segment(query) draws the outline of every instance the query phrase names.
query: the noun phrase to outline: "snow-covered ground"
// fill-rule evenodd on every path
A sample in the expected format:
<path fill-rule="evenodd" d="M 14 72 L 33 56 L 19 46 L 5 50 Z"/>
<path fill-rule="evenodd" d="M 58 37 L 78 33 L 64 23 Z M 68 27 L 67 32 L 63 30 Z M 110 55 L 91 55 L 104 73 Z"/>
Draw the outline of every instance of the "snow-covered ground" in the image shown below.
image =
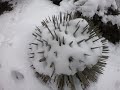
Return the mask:
<path fill-rule="evenodd" d="M 28 49 L 28 45 L 30 41 L 31 35 L 35 28 L 35 26 L 37 26 L 41 24 L 40 22 L 45 18 L 54 14 L 57 14 L 62 8 L 52 4 L 50 1 L 46 0 L 23 0 L 22 2 L 18 3 L 18 6 L 12 12 L 6 13 L 0 16 L 0 90 L 51 90 L 51 89 L 44 85 L 39 81 L 35 78 L 34 73 L 30 67 L 30 63 L 28 57 L 28 52 L 27 54 Z M 100 75 L 99 79 L 97 83 L 91 85 L 91 87 L 87 90 L 120 90 L 120 77 L 119 79 L 120 73 L 120 46 L 119 48 L 120 45 L 116 46 L 109 44 L 111 52 L 110 53 L 110 57 L 108 61 L 103 75 Z M 14 71 L 19 71 L 17 72 L 21 73 L 22 78 L 20 80 L 16 79 L 15 78 Z"/>

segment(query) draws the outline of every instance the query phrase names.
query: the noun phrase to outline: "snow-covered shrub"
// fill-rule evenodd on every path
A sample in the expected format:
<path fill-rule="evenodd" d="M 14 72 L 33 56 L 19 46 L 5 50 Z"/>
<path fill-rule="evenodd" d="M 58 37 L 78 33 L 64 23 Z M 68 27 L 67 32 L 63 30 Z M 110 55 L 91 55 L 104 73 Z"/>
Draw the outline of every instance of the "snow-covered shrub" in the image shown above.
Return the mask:
<path fill-rule="evenodd" d="M 29 49 L 30 49 L 29 57 L 32 63 L 31 67 L 33 68 L 36 74 L 37 78 L 38 78 L 43 82 L 47 84 L 51 84 L 55 85 L 57 89 L 54 90 L 64 90 L 64 87 L 68 87 L 72 90 L 76 90 L 76 86 L 78 82 L 82 87 L 82 88 L 86 88 L 90 83 L 91 81 L 95 82 L 96 81 L 99 74 L 102 74 L 103 68 L 104 67 L 105 67 L 106 62 L 105 62 L 108 57 L 106 54 L 108 53 L 108 46 L 106 46 L 106 41 L 101 35 L 99 32 L 98 27 L 93 25 L 92 22 L 83 17 L 81 18 L 74 18 L 74 15 L 70 14 L 65 14 L 59 13 L 61 14 L 57 16 L 53 16 L 52 18 L 49 17 L 48 19 L 44 20 L 41 22 L 42 26 L 36 28 L 35 32 L 33 34 L 33 40 L 31 41 Z"/>
<path fill-rule="evenodd" d="M 73 0 L 64 0 L 61 2 L 61 6 L 63 6 L 64 8 L 65 4 L 67 8 L 68 7 L 66 10 L 70 11 L 70 10 L 78 13 L 79 11 L 80 15 L 79 17 L 81 17 L 81 13 L 84 16 L 91 18 L 91 19 L 94 23 L 95 25 L 98 24 L 99 24 L 99 30 L 102 32 L 103 36 L 104 37 L 114 44 L 119 42 L 120 40 L 120 28 L 119 30 L 120 24 L 120 11 L 118 9 L 117 5 L 116 0 L 77 0 L 76 2 Z M 67 4 L 68 2 L 72 4 Z"/>

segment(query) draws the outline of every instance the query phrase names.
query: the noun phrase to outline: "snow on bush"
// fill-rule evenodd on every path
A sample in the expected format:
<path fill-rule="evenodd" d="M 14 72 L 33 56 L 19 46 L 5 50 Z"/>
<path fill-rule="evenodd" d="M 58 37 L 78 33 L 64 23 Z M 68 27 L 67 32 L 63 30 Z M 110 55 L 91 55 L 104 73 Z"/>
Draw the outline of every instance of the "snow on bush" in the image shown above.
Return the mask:
<path fill-rule="evenodd" d="M 74 4 L 77 6 L 77 10 L 81 12 L 83 12 L 81 13 L 85 16 L 92 17 L 96 14 L 97 14 L 102 17 L 102 21 L 106 23 L 109 21 L 110 21 L 114 24 L 112 25 L 117 24 L 120 26 L 120 21 L 119 23 L 118 18 L 120 18 L 120 17 L 117 5 L 115 0 L 101 0 L 103 1 L 100 0 L 80 0 Z M 83 3 L 82 5 L 80 4 Z M 82 2 L 84 1 L 84 3 Z"/>
<path fill-rule="evenodd" d="M 92 17 L 96 14 L 98 14 L 100 16 L 104 17 L 103 20 L 105 22 L 107 22 L 109 18 L 109 21 L 112 17 L 112 15 L 120 15 L 119 14 L 118 7 L 115 0 L 101 0 L 103 1 L 99 0 L 64 0 L 60 3 L 61 7 L 67 7 L 65 8 L 67 12 L 68 11 L 71 11 L 69 10 L 74 11 L 72 10 L 76 11 L 76 10 L 81 12 L 84 16 L 91 17 Z M 111 15 L 111 16 L 107 17 L 109 15 Z M 115 23 L 114 21 L 113 23 Z M 110 12 L 111 11 L 113 12 Z"/>
<path fill-rule="evenodd" d="M 33 39 L 30 44 L 30 50 L 29 57 L 32 63 L 31 67 L 33 68 L 36 74 L 37 78 L 38 78 L 45 83 L 52 84 L 54 84 L 58 89 L 59 90 L 64 90 L 64 87 L 68 87 L 72 89 L 70 90 L 75 90 L 77 81 L 81 84 L 82 88 L 86 88 L 89 85 L 90 81 L 96 82 L 98 74 L 101 74 L 104 67 L 106 63 L 105 62 L 108 57 L 106 54 L 109 51 L 107 46 L 106 45 L 106 39 L 102 38 L 99 32 L 99 30 L 97 30 L 97 26 L 93 26 L 90 22 L 91 21 L 86 21 L 85 18 L 74 18 L 74 14 L 73 16 L 72 13 L 68 14 L 69 13 L 65 14 L 60 13 L 58 16 L 54 16 L 51 18 L 49 17 L 48 19 L 44 20 L 41 22 L 42 26 L 36 28 L 35 32 L 33 34 Z"/>
<path fill-rule="evenodd" d="M 70 13 L 71 11 L 76 13 L 76 12 L 78 13 L 79 11 L 78 17 L 81 17 L 81 15 L 88 17 L 93 21 L 95 25 L 99 25 L 99 28 L 103 35 L 102 36 L 109 40 L 111 42 L 115 44 L 119 42 L 120 40 L 120 28 L 119 30 L 120 24 L 120 20 L 119 22 L 120 16 L 120 11 L 118 9 L 119 6 L 116 4 L 116 0 L 76 0 L 78 1 L 72 0 L 63 0 L 61 3 L 61 8 L 64 7 L 65 9 L 64 11 L 61 9 L 63 12 L 69 11 Z"/>

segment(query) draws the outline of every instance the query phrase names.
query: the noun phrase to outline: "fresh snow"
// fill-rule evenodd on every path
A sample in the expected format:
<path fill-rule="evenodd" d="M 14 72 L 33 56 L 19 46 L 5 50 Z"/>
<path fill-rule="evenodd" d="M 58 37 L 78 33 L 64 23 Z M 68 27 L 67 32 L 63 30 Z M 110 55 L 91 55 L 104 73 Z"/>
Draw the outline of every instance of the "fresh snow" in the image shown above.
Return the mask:
<path fill-rule="evenodd" d="M 55 5 L 53 5 L 50 1 L 46 0 L 25 0 L 20 2 L 19 2 L 16 8 L 11 12 L 7 12 L 0 16 L 0 90 L 51 90 L 51 89 L 40 82 L 35 76 L 33 71 L 30 67 L 31 64 L 28 58 L 28 45 L 30 41 L 31 35 L 35 28 L 37 26 L 41 25 L 41 23 L 39 23 L 47 17 L 59 13 L 59 11 L 63 11 L 63 12 L 67 10 L 66 6 L 61 2 L 62 5 L 59 7 Z M 104 73 L 103 71 L 103 75 L 100 75 L 100 76 L 97 83 L 93 83 L 88 89 L 89 90 L 120 90 L 120 77 L 119 79 L 120 73 L 120 49 L 120 45 L 117 45 L 115 46 L 111 44 L 109 44 L 111 50 L 109 56 L 110 54 L 109 60 L 108 58 L 107 63 Z M 72 4 L 70 3 L 68 4 L 72 6 Z M 66 2 L 65 0 L 63 1 Z M 91 0 L 94 1 L 96 0 Z M 20 0 L 16 0 L 18 1 Z"/>

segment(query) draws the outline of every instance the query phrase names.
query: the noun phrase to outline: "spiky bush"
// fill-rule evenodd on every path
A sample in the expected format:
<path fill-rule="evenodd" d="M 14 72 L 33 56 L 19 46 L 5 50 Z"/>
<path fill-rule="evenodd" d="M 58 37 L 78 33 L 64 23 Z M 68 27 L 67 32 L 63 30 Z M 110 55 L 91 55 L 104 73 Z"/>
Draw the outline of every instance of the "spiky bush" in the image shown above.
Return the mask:
<path fill-rule="evenodd" d="M 106 41 L 101 35 L 99 32 L 98 27 L 93 25 L 91 21 L 86 21 L 84 17 L 80 18 L 75 18 L 74 15 L 70 14 L 63 14 L 61 13 L 57 16 L 52 16 L 52 18 L 49 17 L 48 19 L 44 20 L 41 22 L 42 26 L 38 27 L 36 27 L 35 31 L 33 34 L 33 39 L 31 43 L 29 48 L 30 50 L 29 57 L 31 60 L 32 64 L 31 66 L 35 72 L 36 76 L 43 82 L 47 84 L 54 84 L 57 88 L 59 90 L 64 90 L 64 87 L 68 87 L 72 90 L 76 90 L 76 84 L 74 83 L 78 82 L 81 84 L 82 88 L 86 88 L 90 83 L 91 81 L 96 82 L 99 74 L 102 74 L 103 68 L 104 66 L 105 68 L 106 60 L 109 57 L 106 55 L 108 52 L 108 46 L 106 46 Z"/>

